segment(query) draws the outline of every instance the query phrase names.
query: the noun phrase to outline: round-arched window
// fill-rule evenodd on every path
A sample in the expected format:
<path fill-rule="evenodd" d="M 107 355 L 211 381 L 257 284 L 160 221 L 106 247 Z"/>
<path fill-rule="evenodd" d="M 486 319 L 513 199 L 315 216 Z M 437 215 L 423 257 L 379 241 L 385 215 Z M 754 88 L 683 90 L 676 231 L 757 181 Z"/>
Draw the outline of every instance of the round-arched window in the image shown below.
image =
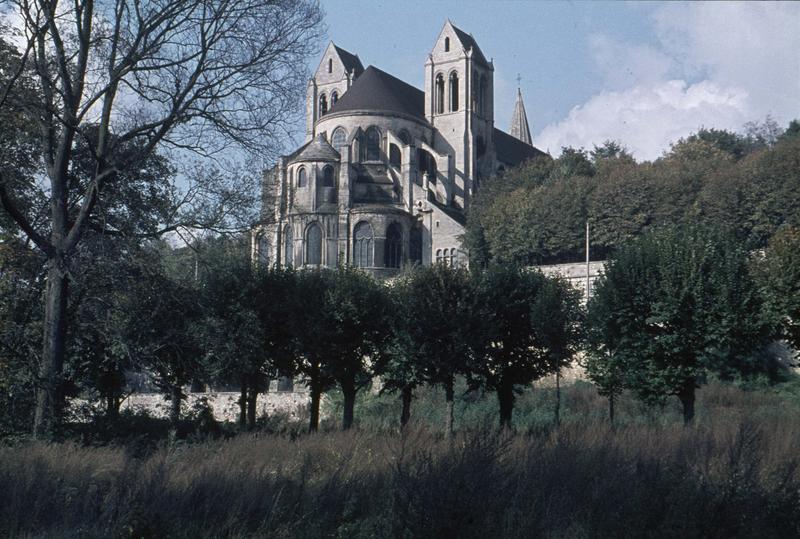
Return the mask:
<path fill-rule="evenodd" d="M 307 186 L 307 175 L 306 171 L 304 167 L 300 167 L 297 172 L 297 185 L 299 188 L 303 188 Z"/>
<path fill-rule="evenodd" d="M 334 149 L 341 153 L 341 148 L 347 145 L 347 135 L 345 129 L 341 127 L 337 127 L 333 132 L 331 139 L 331 144 Z"/>
<path fill-rule="evenodd" d="M 331 107 L 333 107 L 333 105 L 335 105 L 338 100 L 338 92 L 334 90 L 333 92 L 332 90 L 330 102 Z"/>
<path fill-rule="evenodd" d="M 390 149 L 390 153 L 389 158 L 390 164 L 396 167 L 400 167 L 401 163 L 401 154 L 400 150 L 397 145 L 391 143 L 389 147 Z"/>
<path fill-rule="evenodd" d="M 327 99 L 324 93 L 319 98 L 319 111 L 320 116 L 321 116 L 327 113 L 328 108 Z"/>
<path fill-rule="evenodd" d="M 454 72 L 450 74 L 449 81 L 450 111 L 457 111 L 459 108 L 459 85 L 458 74 Z"/>
<path fill-rule="evenodd" d="M 362 221 L 355 226 L 353 238 L 353 262 L 354 266 L 364 268 L 372 266 L 374 243 L 374 239 L 372 227 L 369 223 Z"/>
<path fill-rule="evenodd" d="M 258 265 L 265 268 L 269 266 L 270 260 L 270 247 L 269 242 L 266 235 L 259 235 L 257 242 L 258 255 Z"/>
<path fill-rule="evenodd" d="M 367 129 L 365 134 L 364 155 L 364 161 L 380 161 L 380 131 L 374 126 L 372 126 Z"/>
<path fill-rule="evenodd" d="M 326 165 L 323 170 L 323 187 L 334 187 L 334 168 L 330 165 Z"/>
<path fill-rule="evenodd" d="M 444 82 L 444 78 L 441 74 L 437 74 L 435 81 L 435 101 L 436 105 L 435 110 L 436 113 L 440 114 L 444 112 L 444 93 L 445 87 Z"/>
<path fill-rule="evenodd" d="M 307 230 L 306 237 L 306 264 L 311 265 L 321 265 L 322 255 L 321 257 L 322 243 L 322 229 L 317 223 L 313 223 Z"/>
<path fill-rule="evenodd" d="M 384 266 L 388 268 L 399 268 L 402 260 L 402 231 L 400 227 L 397 223 L 391 223 L 387 229 L 386 236 L 384 254 Z"/>

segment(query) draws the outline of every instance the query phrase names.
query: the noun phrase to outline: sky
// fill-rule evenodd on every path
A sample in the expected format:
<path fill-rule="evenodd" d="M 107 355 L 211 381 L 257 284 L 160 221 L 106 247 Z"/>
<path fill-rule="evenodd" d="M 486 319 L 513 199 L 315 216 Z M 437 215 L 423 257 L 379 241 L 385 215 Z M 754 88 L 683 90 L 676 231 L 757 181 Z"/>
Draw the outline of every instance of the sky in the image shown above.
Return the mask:
<path fill-rule="evenodd" d="M 741 131 L 745 122 L 762 121 L 769 115 L 783 127 L 800 115 L 800 2 L 763 3 L 547 2 L 495 1 L 386 1 L 322 0 L 330 40 L 359 56 L 365 67 L 372 64 L 422 89 L 425 59 L 447 18 L 474 37 L 495 68 L 495 126 L 508 131 L 519 78 L 535 146 L 558 156 L 562 146 L 591 148 L 609 139 L 623 143 L 638 159 L 654 159 L 670 148 L 669 144 L 704 127 Z M 315 71 L 326 41 L 308 66 Z"/>

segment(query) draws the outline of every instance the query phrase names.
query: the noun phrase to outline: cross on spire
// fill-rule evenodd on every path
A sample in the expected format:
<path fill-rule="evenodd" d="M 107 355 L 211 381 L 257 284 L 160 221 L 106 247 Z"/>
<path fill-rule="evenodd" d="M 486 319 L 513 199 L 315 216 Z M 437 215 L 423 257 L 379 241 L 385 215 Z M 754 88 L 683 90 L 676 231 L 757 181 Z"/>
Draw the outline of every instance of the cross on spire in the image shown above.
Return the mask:
<path fill-rule="evenodd" d="M 519 88 L 521 85 L 521 81 L 522 79 L 520 74 L 519 72 L 516 78 L 518 85 Z"/>

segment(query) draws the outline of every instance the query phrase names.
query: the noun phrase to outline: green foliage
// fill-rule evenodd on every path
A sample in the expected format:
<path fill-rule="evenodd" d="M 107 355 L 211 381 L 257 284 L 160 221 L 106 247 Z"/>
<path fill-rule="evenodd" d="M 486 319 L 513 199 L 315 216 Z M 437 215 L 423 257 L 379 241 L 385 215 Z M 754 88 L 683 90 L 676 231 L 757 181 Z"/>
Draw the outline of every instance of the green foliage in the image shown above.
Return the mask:
<path fill-rule="evenodd" d="M 763 367 L 755 355 L 769 340 L 771 328 L 763 316 L 761 298 L 748 271 L 747 254 L 732 236 L 695 227 L 663 229 L 649 233 L 619 251 L 596 285 L 589 306 L 591 323 L 589 373 L 607 394 L 614 394 L 620 383 L 636 391 L 641 398 L 651 402 L 659 402 L 671 395 L 680 396 L 689 421 L 693 412 L 694 389 L 705 382 L 709 372 L 729 379 L 737 374 L 753 375 Z"/>
<path fill-rule="evenodd" d="M 591 255 L 595 260 L 608 258 L 622 245 L 653 227 L 676 225 L 699 221 L 713 227 L 732 228 L 750 249 L 763 248 L 781 224 L 795 224 L 800 214 L 800 137 L 792 136 L 798 128 L 795 120 L 783 134 L 773 120 L 767 118 L 763 123 L 747 124 L 744 134 L 704 128 L 686 138 L 676 141 L 662 157 L 652 162 L 636 162 L 618 142 L 608 141 L 589 152 L 567 148 L 557 160 L 542 158 L 524 164 L 482 184 L 469 209 L 464 244 L 472 252 L 477 253 L 478 267 L 484 267 L 491 258 L 526 265 L 577 261 L 584 257 L 584 228 L 587 218 L 591 226 Z"/>
<path fill-rule="evenodd" d="M 756 262 L 755 272 L 765 297 L 769 314 L 781 329 L 781 336 L 787 340 L 795 350 L 800 350 L 800 228 L 788 226 L 778 231 L 771 239 L 762 259 Z"/>

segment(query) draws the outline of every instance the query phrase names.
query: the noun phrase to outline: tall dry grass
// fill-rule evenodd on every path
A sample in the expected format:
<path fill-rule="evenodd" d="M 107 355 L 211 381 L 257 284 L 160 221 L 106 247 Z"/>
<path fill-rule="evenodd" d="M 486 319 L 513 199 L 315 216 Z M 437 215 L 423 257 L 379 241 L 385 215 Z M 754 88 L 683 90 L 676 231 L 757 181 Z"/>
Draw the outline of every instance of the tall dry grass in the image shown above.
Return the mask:
<path fill-rule="evenodd" d="M 722 388 L 705 400 L 710 411 L 694 427 L 684 428 L 678 422 L 627 423 L 614 429 L 601 421 L 570 421 L 546 433 L 509 434 L 490 429 L 464 429 L 450 442 L 427 427 L 400 434 L 376 430 L 310 435 L 296 438 L 250 435 L 227 440 L 162 448 L 140 459 L 122 448 L 85 448 L 73 444 L 0 447 L 0 536 L 97 537 L 539 537 L 636 537 L 643 536 L 718 537 L 800 537 L 800 428 L 796 408 L 782 409 L 776 398 Z"/>

